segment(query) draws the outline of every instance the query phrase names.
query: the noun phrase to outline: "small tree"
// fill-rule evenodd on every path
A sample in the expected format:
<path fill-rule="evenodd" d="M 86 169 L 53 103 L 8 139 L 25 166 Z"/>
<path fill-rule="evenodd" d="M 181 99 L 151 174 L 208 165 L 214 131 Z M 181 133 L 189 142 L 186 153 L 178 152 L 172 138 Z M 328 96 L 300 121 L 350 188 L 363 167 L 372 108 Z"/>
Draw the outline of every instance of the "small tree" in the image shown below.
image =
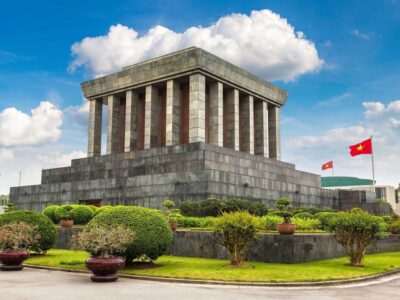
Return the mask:
<path fill-rule="evenodd" d="M 335 217 L 331 219 L 331 225 L 329 226 L 339 244 L 342 245 L 347 255 L 352 266 L 363 266 L 363 260 L 367 246 L 376 238 L 379 231 L 379 218 L 368 213 L 360 209 L 355 209 L 348 212 L 343 212 L 337 213 Z"/>
<path fill-rule="evenodd" d="M 284 218 L 284 223 L 289 224 L 291 223 L 291 218 L 293 215 L 292 206 L 292 202 L 290 199 L 286 198 L 281 198 L 277 201 L 276 206 L 277 211 L 275 214 Z"/>
<path fill-rule="evenodd" d="M 257 232 L 257 226 L 255 218 L 251 214 L 246 211 L 239 212 L 223 213 L 223 215 L 217 219 L 215 230 L 221 240 L 222 243 L 228 251 L 231 265 L 237 266 L 242 264 L 244 262 L 246 254 L 251 243 L 255 237 Z"/>
<path fill-rule="evenodd" d="M 72 249 L 79 250 L 84 250 L 90 253 L 94 256 L 97 256 L 103 258 L 108 258 L 116 254 L 121 254 L 125 252 L 129 244 L 133 242 L 135 235 L 133 231 L 123 226 L 120 225 L 116 226 L 87 226 L 84 231 L 78 233 L 71 237 L 71 241 Z"/>
<path fill-rule="evenodd" d="M 38 226 L 31 226 L 24 222 L 11 222 L 7 223 L 0 227 L 0 249 L 7 250 L 7 249 L 16 250 L 26 250 L 32 246 L 37 244 L 40 239 L 40 235 L 38 232 Z"/>

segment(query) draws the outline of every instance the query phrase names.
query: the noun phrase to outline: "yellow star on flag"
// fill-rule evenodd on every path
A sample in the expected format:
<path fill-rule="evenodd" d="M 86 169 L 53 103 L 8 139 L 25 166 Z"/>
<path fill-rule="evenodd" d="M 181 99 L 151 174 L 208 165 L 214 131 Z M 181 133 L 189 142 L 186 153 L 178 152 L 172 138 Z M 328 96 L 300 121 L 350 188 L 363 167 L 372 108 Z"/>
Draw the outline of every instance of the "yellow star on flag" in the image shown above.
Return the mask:
<path fill-rule="evenodd" d="M 358 151 L 362 151 L 364 147 L 360 144 L 357 148 Z"/>

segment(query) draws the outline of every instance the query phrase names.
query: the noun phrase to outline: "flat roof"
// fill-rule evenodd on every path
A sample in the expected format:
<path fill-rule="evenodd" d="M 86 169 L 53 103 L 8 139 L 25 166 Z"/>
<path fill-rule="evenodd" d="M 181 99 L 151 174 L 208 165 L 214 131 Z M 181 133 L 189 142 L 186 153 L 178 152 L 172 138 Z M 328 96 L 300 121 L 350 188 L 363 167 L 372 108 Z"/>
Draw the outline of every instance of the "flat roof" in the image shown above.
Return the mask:
<path fill-rule="evenodd" d="M 330 187 L 337 187 L 356 186 L 364 186 L 373 185 L 373 180 L 369 179 L 363 179 L 355 177 L 335 176 L 332 176 L 328 177 L 321 177 L 321 187 L 325 188 Z"/>
<path fill-rule="evenodd" d="M 155 82 L 176 78 L 198 72 L 244 91 L 258 98 L 275 104 L 280 107 L 286 103 L 288 92 L 252 74 L 247 71 L 228 62 L 198 47 L 191 47 L 173 53 L 158 57 L 126 67 L 115 73 L 81 83 L 81 86 L 84 96 L 89 99 L 105 96 L 116 92 L 120 92 L 131 88 L 143 86 Z"/>

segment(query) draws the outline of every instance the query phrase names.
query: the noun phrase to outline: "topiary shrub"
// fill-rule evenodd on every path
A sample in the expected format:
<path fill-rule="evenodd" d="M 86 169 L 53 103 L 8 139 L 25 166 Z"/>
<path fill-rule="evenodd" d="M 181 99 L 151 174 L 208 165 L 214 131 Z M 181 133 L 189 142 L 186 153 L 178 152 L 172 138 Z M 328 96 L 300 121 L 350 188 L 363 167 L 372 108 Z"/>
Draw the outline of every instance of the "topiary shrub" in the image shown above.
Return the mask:
<path fill-rule="evenodd" d="M 74 222 L 74 224 L 83 225 L 88 223 L 94 216 L 93 210 L 87 206 L 81 205 L 74 207 L 71 211 L 72 218 Z"/>
<path fill-rule="evenodd" d="M 400 234 L 400 219 L 398 219 L 390 223 L 389 228 L 390 232 L 393 234 Z"/>
<path fill-rule="evenodd" d="M 237 266 L 242 264 L 244 262 L 246 254 L 251 243 L 255 237 L 257 232 L 257 225 L 254 217 L 249 213 L 245 211 L 238 212 L 224 213 L 217 220 L 215 231 L 219 237 L 222 243 L 228 251 L 231 265 Z"/>
<path fill-rule="evenodd" d="M 338 213 L 330 212 L 320 212 L 314 215 L 320 222 L 320 229 L 327 231 L 332 231 L 332 229 L 330 225 L 333 219 L 337 214 Z"/>
<path fill-rule="evenodd" d="M 109 209 L 113 208 L 113 206 L 107 205 L 103 206 L 102 206 L 97 209 L 94 214 L 94 216 L 96 216 L 104 211 L 108 210 Z"/>
<path fill-rule="evenodd" d="M 34 252 L 40 253 L 44 253 L 51 248 L 54 244 L 56 240 L 57 236 L 57 231 L 55 226 L 51 220 L 46 216 L 42 214 L 31 211 L 25 211 L 22 210 L 10 212 L 6 214 L 0 215 L 0 226 L 8 223 L 23 222 L 31 226 L 37 226 L 40 237 L 39 241 L 33 245 L 29 249 Z"/>
<path fill-rule="evenodd" d="M 188 200 L 183 202 L 182 202 L 179 208 L 182 214 L 188 217 L 198 217 L 199 215 L 199 202 L 197 201 Z"/>
<path fill-rule="evenodd" d="M 62 205 L 55 210 L 55 217 L 57 221 L 57 223 L 61 220 L 72 220 L 72 210 L 77 206 L 69 205 Z"/>
<path fill-rule="evenodd" d="M 92 205 L 84 205 L 90 208 L 93 212 L 93 214 L 96 212 L 99 207 Z"/>
<path fill-rule="evenodd" d="M 339 212 L 332 220 L 330 226 L 338 243 L 342 245 L 350 261 L 350 265 L 355 266 L 363 266 L 363 260 L 367 246 L 376 238 L 380 228 L 380 222 L 379 218 L 368 213 L 360 209 L 353 209 L 349 212 Z"/>
<path fill-rule="evenodd" d="M 224 202 L 220 200 L 214 198 L 210 198 L 206 200 L 204 200 L 199 202 L 199 217 L 203 217 L 210 216 L 215 217 L 222 214 L 224 205 Z"/>
<path fill-rule="evenodd" d="M 56 217 L 55 212 L 59 206 L 57 205 L 51 205 L 47 207 L 41 212 L 45 215 L 52 220 L 55 225 L 56 223 L 57 225 L 58 221 Z"/>
<path fill-rule="evenodd" d="M 93 226 L 97 225 L 102 226 L 112 226 L 121 225 L 135 232 L 135 241 L 128 246 L 125 255 L 126 260 L 129 262 L 133 260 L 144 256 L 152 260 L 156 260 L 161 255 L 163 255 L 172 242 L 173 235 L 169 225 L 166 221 L 162 213 L 158 211 L 146 208 L 133 206 L 119 206 L 113 208 L 107 209 L 93 218 L 87 226 Z"/>
<path fill-rule="evenodd" d="M 302 219 L 313 219 L 315 218 L 314 215 L 308 212 L 298 212 L 300 213 L 296 213 L 294 216 L 294 217 Z"/>
<path fill-rule="evenodd" d="M 284 219 L 284 223 L 287 224 L 291 224 L 291 217 L 293 216 L 292 205 L 292 200 L 288 198 L 281 198 L 277 200 L 276 205 L 276 215 L 280 216 Z"/>

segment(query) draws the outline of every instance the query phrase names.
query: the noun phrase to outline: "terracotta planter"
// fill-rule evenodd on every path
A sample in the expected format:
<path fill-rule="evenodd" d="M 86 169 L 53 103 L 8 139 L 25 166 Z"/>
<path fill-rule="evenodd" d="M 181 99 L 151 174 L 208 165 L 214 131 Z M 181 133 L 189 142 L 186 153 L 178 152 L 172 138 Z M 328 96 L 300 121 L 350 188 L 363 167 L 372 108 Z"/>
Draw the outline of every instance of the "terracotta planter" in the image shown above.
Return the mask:
<path fill-rule="evenodd" d="M 72 220 L 60 220 L 60 226 L 63 227 L 73 227 L 74 223 L 74 221 Z"/>
<path fill-rule="evenodd" d="M 0 251 L 0 260 L 2 264 L 0 268 L 2 271 L 18 271 L 23 269 L 23 267 L 22 262 L 28 258 L 30 253 L 26 250 L 15 250 L 10 249 L 6 250 Z"/>
<path fill-rule="evenodd" d="M 293 234 L 296 230 L 297 225 L 295 224 L 290 224 L 282 223 L 277 225 L 277 231 L 281 234 Z"/>
<path fill-rule="evenodd" d="M 177 227 L 178 227 L 178 223 L 175 221 L 169 221 L 169 224 L 172 231 L 176 231 Z"/>
<path fill-rule="evenodd" d="M 103 258 L 93 257 L 86 260 L 86 265 L 89 270 L 94 274 L 90 277 L 93 282 L 115 282 L 118 278 L 117 272 L 120 268 L 124 267 L 125 263 L 123 259 L 113 257 L 109 258 Z"/>

